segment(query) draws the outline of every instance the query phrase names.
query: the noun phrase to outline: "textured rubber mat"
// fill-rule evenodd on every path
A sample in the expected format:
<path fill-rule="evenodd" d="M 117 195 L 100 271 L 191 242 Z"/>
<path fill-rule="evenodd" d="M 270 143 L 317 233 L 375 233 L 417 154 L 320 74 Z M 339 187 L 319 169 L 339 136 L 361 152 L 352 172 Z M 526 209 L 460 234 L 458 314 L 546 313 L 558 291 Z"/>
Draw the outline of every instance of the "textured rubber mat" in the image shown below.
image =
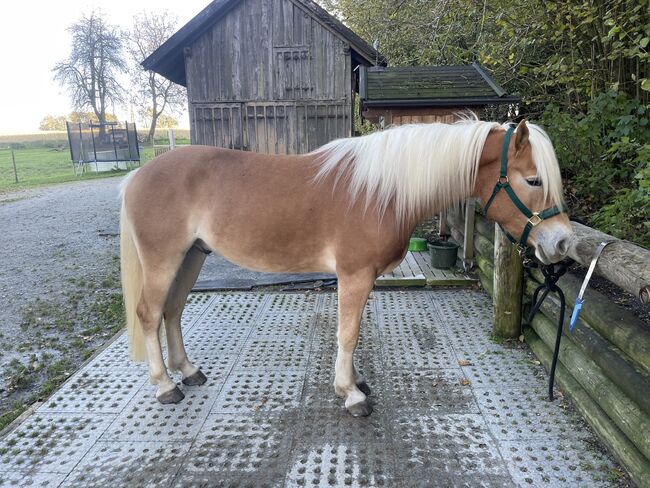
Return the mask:
<path fill-rule="evenodd" d="M 545 398 L 546 374 L 525 347 L 502 345 L 491 341 L 491 304 L 486 294 L 469 290 L 373 291 L 364 312 L 355 364 L 372 389 L 373 414 L 367 418 L 351 418 L 333 391 L 336 338 L 337 297 L 330 293 L 198 293 L 191 296 L 182 322 L 187 352 L 209 378 L 203 387 L 180 386 L 186 398 L 176 406 L 157 403 L 145 365 L 130 362 L 126 338 L 121 336 L 70 379 L 32 414 L 0 441 L 0 486 L 133 487 L 379 487 L 539 487 L 611 486 L 608 476 L 615 464 L 595 447 L 597 443 L 583 421 L 560 399 L 551 404 Z"/>

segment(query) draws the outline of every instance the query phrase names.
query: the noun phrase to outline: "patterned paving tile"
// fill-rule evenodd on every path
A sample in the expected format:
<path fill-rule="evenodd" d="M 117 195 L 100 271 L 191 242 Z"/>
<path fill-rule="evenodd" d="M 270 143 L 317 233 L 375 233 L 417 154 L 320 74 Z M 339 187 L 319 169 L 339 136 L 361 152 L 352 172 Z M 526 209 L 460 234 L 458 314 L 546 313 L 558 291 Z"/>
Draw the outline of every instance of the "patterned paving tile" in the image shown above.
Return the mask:
<path fill-rule="evenodd" d="M 490 335 L 491 307 L 485 295 L 473 290 L 373 291 L 364 311 L 355 364 L 373 391 L 369 398 L 374 411 L 368 418 L 353 418 L 346 412 L 343 401 L 333 394 L 334 368 L 337 351 L 337 297 L 335 293 L 244 293 L 192 294 L 183 323 L 187 353 L 209 378 L 205 386 L 181 387 L 186 399 L 175 405 L 161 405 L 154 399 L 155 388 L 148 383 L 147 366 L 130 361 L 126 336 L 119 337 L 0 442 L 0 486 L 127 487 L 139 486 L 188 487 L 460 487 L 611 486 L 606 475 L 613 462 L 589 447 L 594 439 L 579 418 L 564 409 L 560 401 L 550 403 L 545 399 L 546 374 L 526 349 L 494 343 Z"/>

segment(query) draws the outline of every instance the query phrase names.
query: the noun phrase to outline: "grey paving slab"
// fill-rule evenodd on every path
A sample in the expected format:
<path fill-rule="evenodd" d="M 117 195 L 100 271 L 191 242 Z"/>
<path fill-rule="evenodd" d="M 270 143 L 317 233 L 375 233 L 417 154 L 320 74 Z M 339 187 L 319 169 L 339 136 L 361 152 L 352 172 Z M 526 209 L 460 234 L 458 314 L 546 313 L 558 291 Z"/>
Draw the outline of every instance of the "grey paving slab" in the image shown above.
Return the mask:
<path fill-rule="evenodd" d="M 506 346 L 490 339 L 492 313 L 488 296 L 473 290 L 373 291 L 364 311 L 356 365 L 372 389 L 373 414 L 366 418 L 350 418 L 332 388 L 336 350 L 336 295 L 331 293 L 200 293 L 191 295 L 183 325 L 187 350 L 209 378 L 202 387 L 180 386 L 186 396 L 182 403 L 164 406 L 157 403 L 144 365 L 130 362 L 126 337 L 119 337 L 0 441 L 0 486 L 129 487 L 140 486 L 173 487 L 348 487 L 549 487 L 612 486 L 607 475 L 615 463 L 596 448 L 595 437 L 561 399 L 551 404 L 545 398 L 546 374 L 524 345 Z"/>
<path fill-rule="evenodd" d="M 104 488 L 108 486 L 115 487 L 149 487 L 153 488 L 169 486 L 177 475 L 186 457 L 190 447 L 190 443 L 167 442 L 155 440 L 146 442 L 140 441 L 117 442 L 113 441 L 101 441 L 97 442 L 70 474 L 62 485 L 66 487 L 73 487 Z"/>
<path fill-rule="evenodd" d="M 219 255 L 213 253 L 208 256 L 194 287 L 195 291 L 249 290 L 255 287 L 322 281 L 328 282 L 336 279 L 336 275 L 325 273 L 289 274 L 283 273 L 264 273 L 252 271 L 235 265 Z M 408 252 L 401 263 L 394 270 L 379 277 L 376 282 L 376 286 L 431 286 L 470 285 L 477 282 L 477 278 L 463 273 L 456 269 L 441 270 L 431 267 L 429 252 Z"/>
<path fill-rule="evenodd" d="M 207 257 L 194 288 L 197 291 L 224 290 L 248 290 L 257 286 L 270 286 L 278 284 L 296 283 L 313 281 L 335 279 L 334 275 L 323 273 L 299 274 L 275 273 L 263 273 L 249 270 L 235 265 L 216 253 L 212 253 Z"/>

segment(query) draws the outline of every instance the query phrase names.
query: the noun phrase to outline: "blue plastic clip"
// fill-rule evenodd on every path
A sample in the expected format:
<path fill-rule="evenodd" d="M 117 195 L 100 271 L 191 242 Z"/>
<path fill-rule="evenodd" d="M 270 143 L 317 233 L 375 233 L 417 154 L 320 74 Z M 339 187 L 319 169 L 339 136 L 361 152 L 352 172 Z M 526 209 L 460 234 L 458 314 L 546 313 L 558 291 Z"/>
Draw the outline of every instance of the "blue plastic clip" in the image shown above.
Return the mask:
<path fill-rule="evenodd" d="M 569 331 L 572 332 L 578 319 L 583 302 L 583 298 L 577 297 L 576 302 L 574 306 L 569 326 Z"/>

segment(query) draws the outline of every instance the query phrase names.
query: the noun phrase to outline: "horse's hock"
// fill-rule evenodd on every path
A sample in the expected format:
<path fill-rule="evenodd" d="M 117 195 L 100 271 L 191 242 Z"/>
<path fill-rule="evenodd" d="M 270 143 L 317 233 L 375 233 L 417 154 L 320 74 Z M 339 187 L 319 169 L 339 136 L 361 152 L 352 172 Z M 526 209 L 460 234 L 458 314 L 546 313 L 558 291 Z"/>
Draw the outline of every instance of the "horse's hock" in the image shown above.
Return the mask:
<path fill-rule="evenodd" d="M 546 373 L 526 348 L 505 345 L 490 339 L 491 307 L 487 296 L 476 290 L 438 290 L 374 291 L 365 309 L 357 363 L 372 389 L 373 415 L 362 419 L 350 417 L 332 391 L 333 365 L 336 352 L 336 295 L 331 293 L 201 293 L 191 295 L 183 321 L 188 350 L 209 378 L 201 387 L 181 386 L 187 398 L 178 405 L 159 405 L 146 379 L 146 366 L 129 361 L 126 335 L 122 335 L 77 372 L 64 386 L 1 441 L 0 478 L 3 485 L 94 486 L 552 486 L 611 486 L 610 469 L 614 466 L 606 455 L 591 449 L 594 440 L 578 416 L 561 401 L 549 403 L 544 400 Z"/>

